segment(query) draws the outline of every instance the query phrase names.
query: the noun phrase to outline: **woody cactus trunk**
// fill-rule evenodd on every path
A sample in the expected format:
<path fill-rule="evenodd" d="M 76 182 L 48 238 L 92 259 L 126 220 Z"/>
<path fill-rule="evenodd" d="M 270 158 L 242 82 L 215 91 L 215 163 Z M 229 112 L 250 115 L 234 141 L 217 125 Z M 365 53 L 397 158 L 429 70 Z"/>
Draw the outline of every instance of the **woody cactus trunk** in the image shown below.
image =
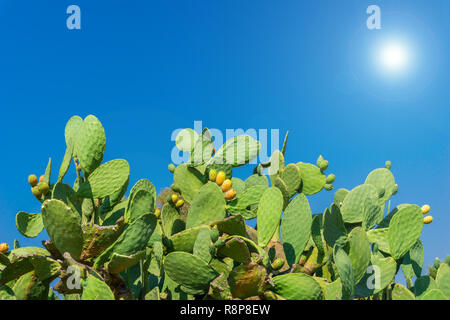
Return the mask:
<path fill-rule="evenodd" d="M 149 300 L 192 299 L 313 300 L 364 299 L 421 300 L 450 298 L 450 275 L 449 256 L 444 263 L 436 259 L 427 276 L 423 274 L 423 247 L 420 238 L 424 225 L 432 222 L 428 205 L 402 204 L 390 209 L 390 199 L 399 191 L 388 161 L 384 167 L 372 171 L 362 184 L 350 190 L 340 189 L 334 193 L 334 201 L 320 213 L 311 209 L 308 198 L 324 190 L 331 191 L 336 176 L 324 174 L 330 164 L 321 155 L 315 164 L 301 162 L 285 164 L 287 135 L 282 150 L 274 151 L 269 162 L 252 167 L 253 174 L 244 180 L 232 175 L 235 167 L 249 164 L 259 153 L 260 143 L 247 135 L 235 136 L 216 150 L 209 130 L 205 129 L 200 134 L 191 129 L 184 129 L 177 136 L 176 145 L 181 151 L 190 153 L 189 161 L 180 165 L 168 165 L 173 177 L 173 185 L 158 196 L 154 185 L 147 179 L 138 180 L 125 198 L 129 185 L 130 168 L 128 162 L 119 158 L 102 164 L 106 143 L 105 131 L 99 120 L 91 115 L 83 119 L 77 116 L 71 118 L 65 128 L 66 151 L 55 180 L 50 159 L 44 174 L 39 179 L 33 174 L 28 179 L 32 194 L 41 204 L 41 213 L 17 212 L 15 223 L 19 232 L 27 238 L 37 237 L 44 229 L 49 238 L 39 247 L 22 247 L 16 242 L 11 250 L 7 244 L 0 244 L 0 299 L 144 299 Z M 73 162 L 77 179 L 70 185 L 64 179 Z M 406 286 L 394 282 L 397 272 L 402 272 L 408 281 Z M 252 228 L 245 222 L 256 218 L 256 227 Z"/>

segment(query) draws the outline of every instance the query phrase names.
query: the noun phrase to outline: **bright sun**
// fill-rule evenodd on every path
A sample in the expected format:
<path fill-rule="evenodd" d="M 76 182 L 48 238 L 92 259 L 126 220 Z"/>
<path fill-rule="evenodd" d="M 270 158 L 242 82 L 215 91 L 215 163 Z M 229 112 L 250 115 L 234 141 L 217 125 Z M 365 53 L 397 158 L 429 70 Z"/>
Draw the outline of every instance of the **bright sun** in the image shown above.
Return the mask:
<path fill-rule="evenodd" d="M 388 44 L 381 49 L 380 54 L 380 62 L 382 66 L 386 69 L 390 71 L 399 71 L 405 69 L 409 62 L 409 57 L 407 48 L 401 44 Z"/>

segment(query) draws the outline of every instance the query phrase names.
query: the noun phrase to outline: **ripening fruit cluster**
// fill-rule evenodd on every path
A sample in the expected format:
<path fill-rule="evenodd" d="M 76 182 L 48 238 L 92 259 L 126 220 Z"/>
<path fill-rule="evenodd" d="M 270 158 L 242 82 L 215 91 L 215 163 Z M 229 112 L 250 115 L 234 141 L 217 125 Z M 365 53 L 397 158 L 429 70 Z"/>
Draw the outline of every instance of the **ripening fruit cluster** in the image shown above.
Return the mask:
<path fill-rule="evenodd" d="M 423 214 L 425 215 L 429 213 L 431 209 L 429 205 L 423 205 L 421 208 Z M 431 224 L 433 221 L 433 216 L 429 215 L 431 216 L 428 216 L 424 217 L 424 224 Z"/>
<path fill-rule="evenodd" d="M 226 200 L 232 200 L 236 195 L 236 191 L 230 187 L 232 187 L 232 180 L 226 178 L 226 175 L 224 171 L 220 171 L 218 172 L 214 169 L 213 169 L 209 171 L 209 180 L 216 183 L 219 187 L 220 186 L 225 195 L 224 195 Z"/>
<path fill-rule="evenodd" d="M 39 181 L 36 175 L 33 174 L 28 177 L 28 183 L 30 184 L 33 195 L 39 200 L 41 200 L 42 196 L 45 196 L 50 191 L 50 187 L 49 186 L 44 180 L 44 175 L 40 175 Z"/>
<path fill-rule="evenodd" d="M 167 199 L 167 202 L 171 202 L 172 203 L 178 208 L 179 208 L 184 205 L 184 200 L 180 199 L 179 198 L 177 194 L 171 194 L 173 195 L 169 195 Z"/>

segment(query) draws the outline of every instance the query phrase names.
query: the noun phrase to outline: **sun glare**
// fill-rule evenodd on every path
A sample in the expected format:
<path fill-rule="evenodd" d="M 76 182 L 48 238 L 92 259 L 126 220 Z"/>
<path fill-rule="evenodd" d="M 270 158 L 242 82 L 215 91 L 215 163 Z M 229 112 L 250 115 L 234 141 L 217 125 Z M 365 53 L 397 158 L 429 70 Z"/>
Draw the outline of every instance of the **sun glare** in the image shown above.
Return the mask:
<path fill-rule="evenodd" d="M 403 70 L 408 66 L 410 57 L 409 56 L 407 48 L 401 44 L 388 44 L 383 47 L 380 51 L 379 57 L 381 65 L 387 70 L 392 71 L 399 71 Z"/>

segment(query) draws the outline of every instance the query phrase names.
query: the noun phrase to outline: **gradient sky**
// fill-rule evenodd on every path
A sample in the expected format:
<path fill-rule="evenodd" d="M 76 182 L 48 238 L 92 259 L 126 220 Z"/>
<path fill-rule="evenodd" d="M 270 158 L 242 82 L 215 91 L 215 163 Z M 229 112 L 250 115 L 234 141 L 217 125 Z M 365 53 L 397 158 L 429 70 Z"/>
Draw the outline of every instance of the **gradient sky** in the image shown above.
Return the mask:
<path fill-rule="evenodd" d="M 286 162 L 314 162 L 320 153 L 331 163 L 327 172 L 336 174 L 335 188 L 352 188 L 362 183 L 369 172 L 391 159 L 399 190 L 391 206 L 402 203 L 430 204 L 435 221 L 424 228 L 425 265 L 450 253 L 450 214 L 449 209 L 450 154 L 449 135 L 450 105 L 450 0 L 397 1 L 363 0 L 331 1 L 217 0 L 201 1 L 163 0 L 141 1 L 34 1 L 0 0 L 0 106 L 2 113 L 0 208 L 0 241 L 11 244 L 16 237 L 24 245 L 33 245 L 46 238 L 45 231 L 36 239 L 26 239 L 15 230 L 14 218 L 17 211 L 39 212 L 40 206 L 30 192 L 26 177 L 31 173 L 42 174 L 49 156 L 55 161 L 54 172 L 58 171 L 65 150 L 64 129 L 67 120 L 73 115 L 95 114 L 103 123 L 107 136 L 106 160 L 125 157 L 131 165 L 131 185 L 141 178 L 149 178 L 159 190 L 171 184 L 171 175 L 167 170 L 173 143 L 170 139 L 173 130 L 193 126 L 194 120 L 201 120 L 205 126 L 224 130 L 228 128 L 280 129 L 280 140 L 287 130 L 291 131 Z M 386 44 L 402 44 L 408 50 L 409 64 L 400 72 L 395 73 L 380 66 L 374 58 Z M 70 31 L 66 27 L 66 8 L 72 4 L 80 5 L 82 12 L 82 29 Z M 379 4 L 382 14 L 382 30 L 369 31 L 366 26 L 368 4 Z M 331 203 L 334 192 L 323 192 L 309 198 L 313 212 L 318 213 Z M 251 172 L 249 168 L 237 170 L 243 177 Z"/>

